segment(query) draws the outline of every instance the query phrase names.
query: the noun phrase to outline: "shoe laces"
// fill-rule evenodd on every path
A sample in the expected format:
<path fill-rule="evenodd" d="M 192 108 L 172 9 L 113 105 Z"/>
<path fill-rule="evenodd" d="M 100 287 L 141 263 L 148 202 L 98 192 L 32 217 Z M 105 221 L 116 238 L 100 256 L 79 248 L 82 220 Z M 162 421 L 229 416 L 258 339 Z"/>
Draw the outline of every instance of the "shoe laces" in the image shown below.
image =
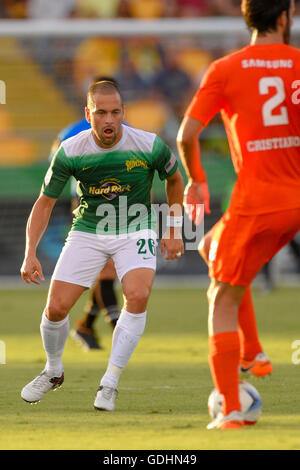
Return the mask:
<path fill-rule="evenodd" d="M 43 372 L 37 376 L 34 380 L 32 384 L 32 387 L 39 390 L 44 388 L 44 386 L 49 384 L 49 378 L 46 374 L 46 372 Z"/>
<path fill-rule="evenodd" d="M 106 400 L 111 400 L 114 392 L 117 396 L 118 392 L 118 391 L 112 387 L 108 386 L 100 386 L 99 390 L 101 391 L 103 396 Z"/>

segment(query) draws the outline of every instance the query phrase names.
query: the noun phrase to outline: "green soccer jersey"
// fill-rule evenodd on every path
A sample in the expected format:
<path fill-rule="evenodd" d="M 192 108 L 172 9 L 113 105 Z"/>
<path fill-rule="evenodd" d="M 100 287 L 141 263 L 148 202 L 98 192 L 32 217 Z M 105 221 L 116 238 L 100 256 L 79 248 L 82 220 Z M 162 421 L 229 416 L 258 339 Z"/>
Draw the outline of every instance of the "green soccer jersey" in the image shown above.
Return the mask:
<path fill-rule="evenodd" d="M 155 170 L 157 170 L 161 181 L 175 173 L 178 166 L 176 158 L 169 148 L 157 135 L 124 125 L 122 125 L 122 138 L 113 148 L 103 149 L 96 144 L 90 128 L 63 142 L 55 155 L 47 172 L 42 188 L 42 193 L 49 197 L 58 198 L 69 178 L 73 175 L 77 181 L 77 192 L 79 196 L 80 205 L 74 212 L 72 230 L 101 234 L 120 234 L 145 229 L 156 229 L 156 219 L 155 212 L 151 208 L 150 192 Z"/>

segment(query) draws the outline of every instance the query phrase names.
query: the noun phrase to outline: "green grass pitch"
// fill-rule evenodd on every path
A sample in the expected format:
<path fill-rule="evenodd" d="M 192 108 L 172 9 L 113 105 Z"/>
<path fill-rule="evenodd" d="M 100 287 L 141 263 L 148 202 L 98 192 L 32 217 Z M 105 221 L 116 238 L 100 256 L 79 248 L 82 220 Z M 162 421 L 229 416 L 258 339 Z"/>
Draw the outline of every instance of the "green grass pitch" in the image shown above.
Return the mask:
<path fill-rule="evenodd" d="M 33 406 L 26 403 L 20 398 L 20 390 L 42 370 L 45 360 L 39 330 L 40 319 L 47 293 L 41 287 L 30 289 L 0 291 L 0 339 L 6 343 L 6 365 L 0 365 L 1 382 L 0 391 L 0 449 L 29 449 L 166 450 L 237 449 L 300 449 L 300 366 L 292 363 L 293 342 L 300 339 L 299 316 L 300 290 L 291 288 L 278 289 L 267 296 L 255 291 L 254 296 L 261 341 L 274 366 L 274 372 L 269 379 L 251 381 L 258 389 L 263 399 L 263 414 L 257 425 L 237 431 L 206 431 L 206 425 L 209 421 L 207 401 L 212 385 L 207 359 L 207 303 L 204 289 L 154 289 L 148 307 L 148 318 L 146 330 L 120 381 L 116 411 L 112 413 L 98 412 L 93 409 L 94 394 L 107 363 L 111 340 L 110 328 L 101 317 L 97 320 L 97 328 L 101 333 L 101 341 L 105 349 L 101 351 L 85 352 L 72 339 L 68 339 L 64 355 L 65 383 L 60 390 L 48 393 L 38 405 Z M 73 309 L 71 315 L 71 327 L 81 315 L 86 293 Z"/>

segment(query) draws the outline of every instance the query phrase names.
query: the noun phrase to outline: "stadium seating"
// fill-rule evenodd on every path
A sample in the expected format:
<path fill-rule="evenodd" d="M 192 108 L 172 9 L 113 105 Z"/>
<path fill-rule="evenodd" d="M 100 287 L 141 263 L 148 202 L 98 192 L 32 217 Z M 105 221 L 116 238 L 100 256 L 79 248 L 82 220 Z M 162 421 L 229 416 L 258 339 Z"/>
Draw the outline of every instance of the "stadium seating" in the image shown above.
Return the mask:
<path fill-rule="evenodd" d="M 126 119 L 130 125 L 152 132 L 159 134 L 161 133 L 166 123 L 168 116 L 168 109 L 164 103 L 152 100 L 153 99 L 143 99 L 132 102 L 126 104 Z"/>
<path fill-rule="evenodd" d="M 7 158 L 11 164 L 30 163 L 38 157 L 45 159 L 49 152 L 49 145 L 51 141 L 55 137 L 59 130 L 77 117 L 76 108 L 66 102 L 63 95 L 55 85 L 53 78 L 45 75 L 37 63 L 33 61 L 28 53 L 17 40 L 10 38 L 0 38 L 0 77 L 7 85 L 7 103 L 5 107 L 7 127 L 6 142 Z M 16 147 L 10 144 L 10 137 L 13 133 Z M 0 143 L 3 150 L 4 141 Z M 18 151 L 18 142 L 21 146 Z M 19 135 L 17 140 L 15 134 Z"/>
<path fill-rule="evenodd" d="M 92 37 L 82 41 L 77 48 L 73 58 L 73 74 L 78 92 L 82 94 L 86 91 L 91 78 L 97 75 L 104 76 L 114 76 L 119 67 L 121 52 L 120 42 L 116 39 Z"/>
<path fill-rule="evenodd" d="M 183 70 L 190 76 L 195 83 L 199 84 L 201 77 L 208 66 L 212 62 L 213 58 L 212 54 L 206 51 L 199 49 L 195 44 L 190 47 L 186 47 L 180 50 L 178 54 L 178 63 Z"/>
<path fill-rule="evenodd" d="M 163 3 L 159 0 L 131 0 L 128 4 L 129 15 L 134 18 L 139 19 L 145 19 L 158 18 L 163 16 L 164 7 Z"/>
<path fill-rule="evenodd" d="M 121 0 L 77 0 L 77 9 L 76 16 L 83 17 L 93 18 L 94 17 L 109 18 L 116 17 L 118 12 L 118 7 Z"/>

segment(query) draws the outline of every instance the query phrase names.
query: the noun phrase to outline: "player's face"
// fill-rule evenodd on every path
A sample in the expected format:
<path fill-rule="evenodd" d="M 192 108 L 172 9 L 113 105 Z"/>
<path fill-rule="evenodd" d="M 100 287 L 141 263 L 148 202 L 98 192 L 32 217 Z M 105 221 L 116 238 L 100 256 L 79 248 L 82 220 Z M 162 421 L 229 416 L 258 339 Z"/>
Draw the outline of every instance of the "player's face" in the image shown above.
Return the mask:
<path fill-rule="evenodd" d="M 93 102 L 90 102 L 86 110 L 86 117 L 92 128 L 94 136 L 98 145 L 104 148 L 109 148 L 115 145 L 122 138 L 122 123 L 124 116 L 124 107 L 122 103 L 120 95 L 116 92 L 116 93 L 107 94 L 95 93 Z"/>

